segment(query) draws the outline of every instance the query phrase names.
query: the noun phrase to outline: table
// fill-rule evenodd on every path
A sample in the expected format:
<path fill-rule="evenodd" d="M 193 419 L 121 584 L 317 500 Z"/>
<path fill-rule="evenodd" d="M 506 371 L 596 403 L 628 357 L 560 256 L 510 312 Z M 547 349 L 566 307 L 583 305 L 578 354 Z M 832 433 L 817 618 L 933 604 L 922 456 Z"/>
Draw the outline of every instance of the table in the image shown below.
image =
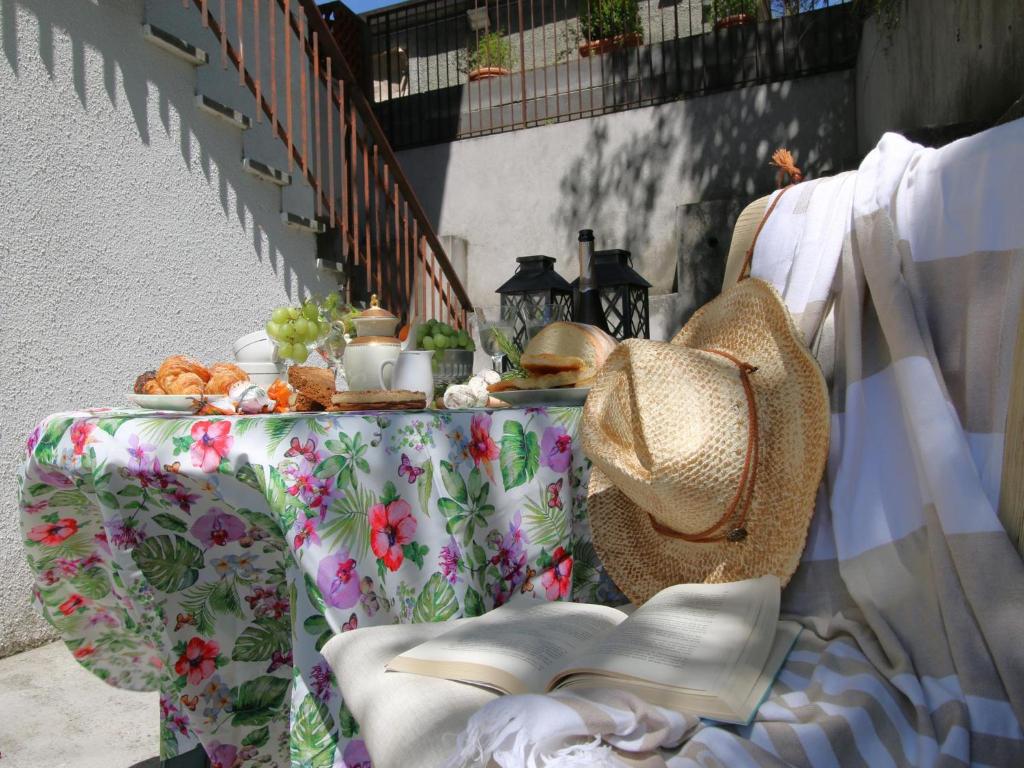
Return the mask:
<path fill-rule="evenodd" d="M 160 751 L 165 760 L 202 744 L 214 766 L 234 763 L 328 767 L 370 765 L 364 744 L 319 649 L 333 634 L 365 626 L 399 622 L 440 621 L 483 613 L 521 592 L 539 598 L 614 602 L 618 598 L 594 555 L 584 510 L 588 464 L 577 446 L 581 408 L 548 408 L 497 410 L 213 417 L 126 410 L 95 410 L 56 414 L 42 421 L 29 437 L 19 480 L 21 521 L 37 606 L 82 665 L 117 688 L 160 691 Z"/>

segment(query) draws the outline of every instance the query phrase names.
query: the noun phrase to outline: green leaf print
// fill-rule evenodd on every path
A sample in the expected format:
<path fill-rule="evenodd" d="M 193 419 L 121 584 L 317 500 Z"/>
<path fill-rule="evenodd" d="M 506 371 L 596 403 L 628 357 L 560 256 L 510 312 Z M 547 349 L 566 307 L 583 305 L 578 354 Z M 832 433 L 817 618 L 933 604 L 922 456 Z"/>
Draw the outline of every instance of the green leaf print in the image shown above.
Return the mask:
<path fill-rule="evenodd" d="M 185 436 L 177 436 L 172 438 L 173 452 L 175 456 L 189 452 L 192 445 L 195 441 L 190 434 Z"/>
<path fill-rule="evenodd" d="M 505 491 L 530 481 L 536 473 L 539 466 L 540 449 L 536 433 L 524 431 L 523 425 L 517 421 L 508 421 L 504 423 L 500 454 L 500 464 Z"/>
<path fill-rule="evenodd" d="M 50 500 L 50 506 L 54 508 L 70 508 L 83 509 L 89 506 L 90 503 L 86 496 L 77 490 L 64 490 L 53 494 Z M 115 499 L 114 507 L 116 508 L 117 504 Z"/>
<path fill-rule="evenodd" d="M 259 466 L 254 466 L 250 464 L 245 464 L 236 472 L 236 479 L 240 482 L 258 491 L 262 492 L 265 481 L 263 468 Z"/>
<path fill-rule="evenodd" d="M 174 733 L 166 723 L 161 723 L 160 728 L 160 744 L 159 749 L 161 761 L 177 756 L 178 752 L 178 746 L 176 737 Z"/>
<path fill-rule="evenodd" d="M 161 513 L 153 516 L 153 521 L 165 529 L 176 532 L 183 533 L 189 528 L 184 521 L 177 517 L 168 513 Z"/>
<path fill-rule="evenodd" d="M 153 588 L 159 591 L 168 593 L 181 591 L 195 583 L 201 570 L 205 565 L 202 551 L 193 544 L 180 536 L 172 535 L 162 535 L 146 539 L 132 551 L 132 557 Z"/>
<path fill-rule="evenodd" d="M 565 542 L 569 534 L 569 517 L 562 507 L 556 506 L 549 506 L 546 490 L 541 486 L 539 499 L 533 498 L 524 501 L 524 507 L 526 511 L 525 522 L 530 542 L 536 545 L 554 547 Z"/>
<path fill-rule="evenodd" d="M 118 429 L 125 423 L 134 419 L 130 415 L 123 417 L 118 417 L 102 418 L 97 421 L 97 427 L 110 435 L 115 436 Z"/>
<path fill-rule="evenodd" d="M 332 734 L 334 727 L 334 720 L 324 703 L 319 701 L 309 693 L 299 706 L 291 724 L 290 755 L 292 765 L 304 768 L 332 768 L 337 737 Z"/>
<path fill-rule="evenodd" d="M 351 712 L 343 702 L 339 714 L 340 727 L 341 735 L 346 738 L 351 738 L 359 734 L 359 727 L 357 722 Z"/>
<path fill-rule="evenodd" d="M 34 452 L 35 457 L 40 464 L 50 465 L 54 463 L 56 447 L 73 422 L 72 418 L 51 419 L 35 447 Z"/>
<path fill-rule="evenodd" d="M 333 550 L 342 547 L 346 548 L 352 556 L 358 559 L 365 558 L 369 552 L 370 527 L 368 517 L 368 510 L 376 501 L 372 492 L 354 483 L 344 496 L 331 504 L 325 522 L 320 526 L 319 535 L 325 546 Z"/>
<path fill-rule="evenodd" d="M 485 613 L 485 608 L 483 599 L 480 593 L 471 587 L 467 587 L 464 605 L 464 615 L 467 617 L 479 616 Z"/>
<path fill-rule="evenodd" d="M 425 517 L 430 517 L 430 500 L 433 488 L 433 465 L 432 460 L 428 457 L 421 467 L 424 471 L 419 478 L 417 488 L 419 502 L 421 510 Z"/>
<path fill-rule="evenodd" d="M 251 746 L 256 748 L 261 747 L 267 743 L 269 736 L 269 730 L 267 726 L 263 726 L 252 731 L 241 740 L 241 746 Z"/>
<path fill-rule="evenodd" d="M 322 594 L 308 573 L 303 576 L 308 598 L 314 607 L 318 612 L 323 613 L 326 609 L 326 605 Z"/>
<path fill-rule="evenodd" d="M 232 661 L 261 661 L 270 659 L 275 651 L 283 652 L 287 651 L 291 644 L 291 636 L 289 624 L 285 620 L 263 617 L 257 619 L 243 631 L 236 641 L 231 654 Z"/>
<path fill-rule="evenodd" d="M 459 609 L 457 598 L 454 590 L 441 573 L 433 573 L 429 579 L 418 597 L 413 610 L 412 619 L 413 623 L 440 622 L 449 619 L 456 615 Z"/>
<path fill-rule="evenodd" d="M 71 581 L 76 591 L 86 597 L 95 600 L 103 599 L 111 590 L 110 578 L 102 568 L 94 567 L 78 573 Z"/>
<path fill-rule="evenodd" d="M 416 564 L 422 570 L 424 563 L 424 556 L 429 552 L 429 548 L 414 541 L 407 544 L 404 544 L 402 548 L 404 557 Z"/>
<path fill-rule="evenodd" d="M 449 462 L 443 460 L 440 462 L 442 482 L 449 495 L 458 503 L 464 505 L 468 504 L 469 497 L 465 481 L 459 473 Z"/>
<path fill-rule="evenodd" d="M 236 688 L 231 689 L 233 718 L 231 723 L 236 726 L 250 725 L 255 726 L 264 725 L 280 716 L 291 684 L 290 679 L 264 675 L 245 682 Z"/>

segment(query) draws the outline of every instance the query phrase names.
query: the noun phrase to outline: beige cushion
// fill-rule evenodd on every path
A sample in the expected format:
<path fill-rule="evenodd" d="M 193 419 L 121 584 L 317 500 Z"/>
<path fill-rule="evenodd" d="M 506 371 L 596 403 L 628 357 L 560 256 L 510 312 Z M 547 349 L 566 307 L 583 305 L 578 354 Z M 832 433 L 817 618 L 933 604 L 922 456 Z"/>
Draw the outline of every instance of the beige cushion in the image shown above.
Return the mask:
<path fill-rule="evenodd" d="M 470 716 L 498 695 L 484 689 L 460 683 L 404 673 L 385 672 L 385 664 L 395 656 L 450 629 L 459 622 L 447 622 L 371 627 L 337 635 L 324 646 L 322 653 L 333 670 L 346 704 L 360 725 L 359 737 L 364 739 L 375 768 L 401 768 L 442 765 L 453 751 L 457 735 L 463 730 Z"/>

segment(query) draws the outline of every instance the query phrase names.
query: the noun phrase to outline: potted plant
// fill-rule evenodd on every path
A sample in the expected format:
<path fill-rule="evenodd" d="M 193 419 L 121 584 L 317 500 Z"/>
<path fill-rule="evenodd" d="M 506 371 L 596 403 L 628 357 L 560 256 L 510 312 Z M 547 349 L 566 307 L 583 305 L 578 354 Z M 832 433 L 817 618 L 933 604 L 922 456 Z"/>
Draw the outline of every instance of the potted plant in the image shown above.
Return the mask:
<path fill-rule="evenodd" d="M 711 0 L 711 14 L 714 21 L 714 30 L 754 23 L 757 18 L 758 10 L 761 4 L 759 0 Z"/>
<path fill-rule="evenodd" d="M 514 65 L 513 50 L 509 41 L 502 30 L 488 32 L 480 37 L 475 50 L 469 52 L 467 65 L 468 77 L 471 82 L 494 77 L 509 75 Z"/>
<path fill-rule="evenodd" d="M 643 44 L 643 29 L 638 6 L 638 0 L 589 0 L 589 6 L 581 13 L 580 21 L 584 41 L 579 44 L 579 52 L 582 57 L 597 55 L 627 47 L 635 47 Z"/>

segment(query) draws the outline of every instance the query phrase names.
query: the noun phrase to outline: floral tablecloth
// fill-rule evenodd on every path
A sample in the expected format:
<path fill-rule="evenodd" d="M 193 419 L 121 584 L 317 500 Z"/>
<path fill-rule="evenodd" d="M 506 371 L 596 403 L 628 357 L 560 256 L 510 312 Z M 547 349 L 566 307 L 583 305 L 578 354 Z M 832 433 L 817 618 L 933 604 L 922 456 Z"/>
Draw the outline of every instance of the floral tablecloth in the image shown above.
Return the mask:
<path fill-rule="evenodd" d="M 214 766 L 368 766 L 366 748 L 318 649 L 336 632 L 394 622 L 438 621 L 483 613 L 520 591 L 541 599 L 612 600 L 614 587 L 603 578 L 592 548 L 584 510 L 587 465 L 576 447 L 580 408 L 535 408 L 520 410 L 296 415 L 208 418 L 137 411 L 96 410 L 53 415 L 31 434 L 19 480 L 22 527 L 37 605 L 81 664 L 112 685 L 130 690 L 160 690 L 161 754 L 165 759 L 203 744 Z"/>

